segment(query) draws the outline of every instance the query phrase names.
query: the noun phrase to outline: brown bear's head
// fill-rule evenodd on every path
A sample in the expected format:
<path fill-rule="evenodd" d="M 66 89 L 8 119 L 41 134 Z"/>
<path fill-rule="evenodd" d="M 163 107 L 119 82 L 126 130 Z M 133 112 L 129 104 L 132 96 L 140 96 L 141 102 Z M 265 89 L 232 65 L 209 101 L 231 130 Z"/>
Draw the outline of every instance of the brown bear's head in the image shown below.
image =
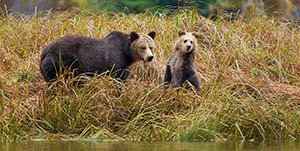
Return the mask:
<path fill-rule="evenodd" d="M 153 52 L 155 48 L 155 44 L 154 39 L 156 33 L 153 30 L 151 33 L 145 34 L 133 32 L 130 33 L 130 38 L 132 42 L 131 45 L 132 54 L 133 58 L 135 61 L 142 60 L 146 62 L 150 62 L 152 61 L 154 57 Z"/>
<path fill-rule="evenodd" d="M 182 51 L 186 53 L 194 51 L 196 51 L 197 47 L 197 39 L 195 38 L 199 38 L 199 34 L 195 32 L 191 33 L 192 32 L 185 32 L 180 30 L 178 33 L 179 37 L 176 42 L 175 45 L 175 50 L 179 50 Z"/>

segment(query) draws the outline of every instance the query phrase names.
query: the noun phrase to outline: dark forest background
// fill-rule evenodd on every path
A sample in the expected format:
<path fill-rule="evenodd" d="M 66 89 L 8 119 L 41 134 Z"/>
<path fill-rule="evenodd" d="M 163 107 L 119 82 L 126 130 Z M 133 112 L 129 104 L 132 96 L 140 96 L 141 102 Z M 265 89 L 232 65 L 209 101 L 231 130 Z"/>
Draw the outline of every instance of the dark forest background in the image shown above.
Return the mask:
<path fill-rule="evenodd" d="M 67 9 L 71 7 L 77 7 L 84 10 L 93 11 L 119 12 L 130 13 L 139 13 L 147 11 L 156 12 L 163 12 L 172 13 L 180 8 L 184 8 L 189 7 L 195 9 L 202 15 L 207 17 L 208 16 L 215 15 L 217 11 L 224 12 L 238 12 L 242 14 L 246 14 L 250 12 L 254 12 L 258 14 L 265 14 L 273 16 L 278 16 L 290 18 L 298 18 L 299 16 L 300 0 L 1 0 L 0 4 L 2 8 L 6 8 L 11 11 L 25 13 L 33 13 L 37 10 L 63 10 Z"/>

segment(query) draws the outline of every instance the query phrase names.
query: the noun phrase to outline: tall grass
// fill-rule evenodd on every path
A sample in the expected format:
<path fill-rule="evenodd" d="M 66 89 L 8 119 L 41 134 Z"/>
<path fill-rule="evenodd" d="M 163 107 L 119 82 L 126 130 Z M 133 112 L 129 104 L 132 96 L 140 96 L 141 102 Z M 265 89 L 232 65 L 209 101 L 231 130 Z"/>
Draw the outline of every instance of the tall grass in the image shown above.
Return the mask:
<path fill-rule="evenodd" d="M 91 138 L 104 138 L 138 140 L 162 140 L 171 139 L 194 140 L 245 139 L 264 139 L 299 138 L 300 129 L 300 33 L 293 23 L 282 23 L 279 19 L 260 16 L 247 19 L 229 22 L 224 15 L 215 21 L 201 17 L 195 11 L 185 10 L 170 16 L 158 13 L 153 14 L 148 13 L 132 15 L 118 14 L 109 15 L 104 13 L 90 14 L 79 12 L 50 13 L 45 15 L 24 16 L 8 15 L 1 16 L 0 23 L 0 118 L 0 139 L 11 140 L 38 137 L 43 137 L 51 139 L 68 138 L 78 139 Z M 157 46 L 155 53 L 156 59 L 153 63 L 148 64 L 138 63 L 134 65 L 131 75 L 126 83 L 120 83 L 112 78 L 103 76 L 88 78 L 89 82 L 81 86 L 75 86 L 76 78 L 65 79 L 62 77 L 57 81 L 51 84 L 44 82 L 39 71 L 39 58 L 42 51 L 48 43 L 67 34 L 77 34 L 97 38 L 102 38 L 110 32 L 116 30 L 127 33 L 131 31 L 148 32 L 153 30 L 157 32 L 156 42 Z M 189 91 L 170 89 L 165 90 L 162 83 L 165 65 L 173 49 L 178 29 L 189 31 L 199 31 L 202 35 L 196 55 L 196 66 L 201 78 L 201 94 Z"/>

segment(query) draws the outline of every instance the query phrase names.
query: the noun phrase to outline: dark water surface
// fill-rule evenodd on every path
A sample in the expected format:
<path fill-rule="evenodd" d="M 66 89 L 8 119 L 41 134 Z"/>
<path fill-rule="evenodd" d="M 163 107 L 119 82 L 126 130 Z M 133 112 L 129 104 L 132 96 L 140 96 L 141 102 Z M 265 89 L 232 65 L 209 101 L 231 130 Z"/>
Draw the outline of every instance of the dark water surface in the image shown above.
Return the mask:
<path fill-rule="evenodd" d="M 269 143 L 249 142 L 245 143 L 235 142 L 211 142 L 207 143 L 201 142 L 179 142 L 175 141 L 161 142 L 152 142 L 154 143 L 146 142 L 110 142 L 84 141 L 80 142 L 74 141 L 26 141 L 24 142 L 4 143 L 0 143 L 0 151 L 95 151 L 93 150 L 102 151 L 300 151 L 300 142 L 295 141 L 289 142 L 275 142 Z"/>

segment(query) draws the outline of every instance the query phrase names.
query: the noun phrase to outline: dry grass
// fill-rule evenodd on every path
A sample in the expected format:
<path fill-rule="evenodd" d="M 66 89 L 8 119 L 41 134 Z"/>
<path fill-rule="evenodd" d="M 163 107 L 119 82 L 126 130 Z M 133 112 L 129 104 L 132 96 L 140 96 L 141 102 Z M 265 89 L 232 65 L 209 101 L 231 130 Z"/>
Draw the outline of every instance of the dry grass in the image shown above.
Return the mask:
<path fill-rule="evenodd" d="M 200 17 L 196 12 L 185 10 L 171 16 L 157 13 L 153 14 L 148 13 L 134 15 L 114 14 L 110 16 L 104 13 L 92 14 L 87 14 L 80 12 L 26 16 L 3 15 L 0 20 L 0 114 L 0 139 L 18 139 L 34 137 L 59 138 L 72 138 L 76 139 L 89 138 L 140 139 L 144 140 L 163 139 L 205 140 L 210 139 L 216 140 L 227 138 L 249 139 L 284 138 L 298 138 L 300 130 L 300 32 L 292 23 L 283 23 L 277 18 L 258 17 L 230 22 L 226 20 L 226 15 L 215 21 Z M 154 30 L 158 33 L 156 40 L 157 45 L 155 62 L 149 65 L 141 63 L 135 64 L 131 75 L 126 84 L 120 83 L 109 77 L 102 77 L 94 78 L 84 85 L 79 87 L 73 84 L 75 79 L 61 79 L 51 85 L 47 85 L 42 79 L 39 69 L 39 57 L 44 47 L 53 40 L 68 34 L 78 34 L 91 37 L 102 38 L 114 29 L 127 33 L 131 31 L 146 32 Z M 178 29 L 189 31 L 199 31 L 203 37 L 199 40 L 199 49 L 196 54 L 196 65 L 200 75 L 202 92 L 198 94 L 171 89 L 165 90 L 161 84 L 167 59 L 172 51 Z"/>

